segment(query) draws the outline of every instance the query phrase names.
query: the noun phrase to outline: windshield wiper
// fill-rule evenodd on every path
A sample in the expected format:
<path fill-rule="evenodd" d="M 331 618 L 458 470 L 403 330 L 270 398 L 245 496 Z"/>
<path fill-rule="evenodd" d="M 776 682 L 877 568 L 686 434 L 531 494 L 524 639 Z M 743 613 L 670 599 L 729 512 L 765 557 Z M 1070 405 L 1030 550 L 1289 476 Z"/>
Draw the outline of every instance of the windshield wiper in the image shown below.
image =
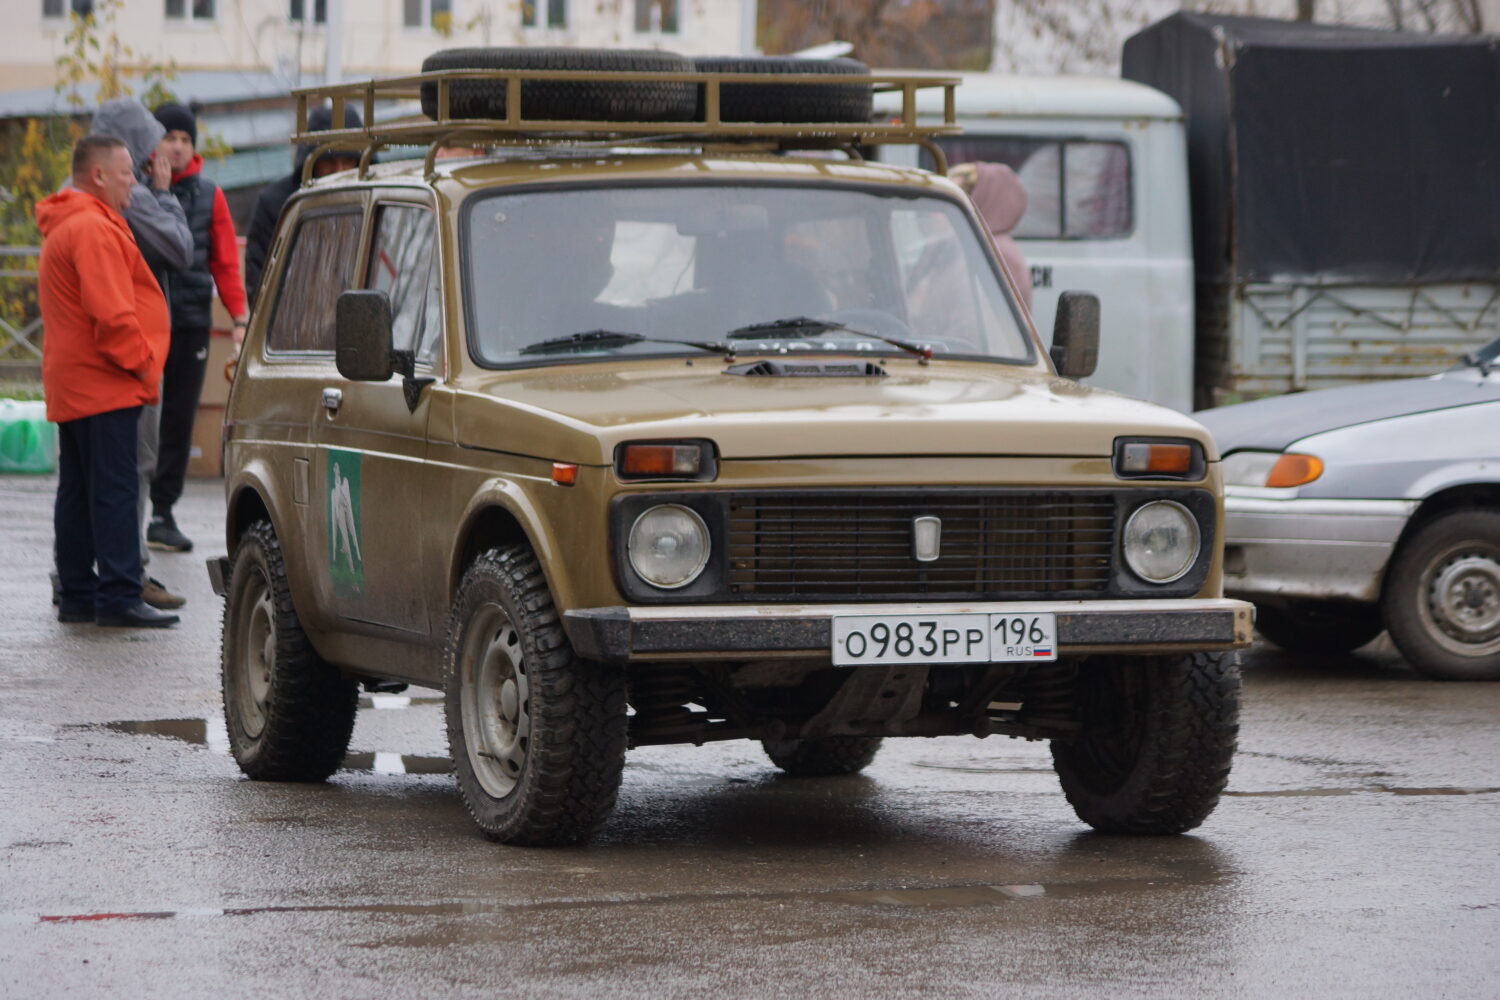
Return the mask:
<path fill-rule="evenodd" d="M 557 353 L 621 347 L 643 342 L 659 343 L 690 346 L 705 351 L 720 354 L 732 354 L 733 350 L 730 344 L 722 342 L 703 342 L 649 337 L 635 333 L 598 329 L 540 341 L 522 348 L 517 352 L 523 355 Z"/>
<path fill-rule="evenodd" d="M 1476 368 L 1482 376 L 1487 378 L 1491 373 L 1494 362 L 1493 359 L 1485 358 L 1480 352 L 1470 352 L 1463 355 L 1461 360 L 1465 366 Z"/>
<path fill-rule="evenodd" d="M 804 316 L 797 316 L 744 326 L 729 332 L 725 338 L 732 341 L 761 338 L 770 335 L 787 339 L 815 336 L 822 333 L 837 331 L 881 341 L 917 357 L 921 364 L 927 364 L 934 354 L 931 347 L 854 328 L 839 322 Z"/>

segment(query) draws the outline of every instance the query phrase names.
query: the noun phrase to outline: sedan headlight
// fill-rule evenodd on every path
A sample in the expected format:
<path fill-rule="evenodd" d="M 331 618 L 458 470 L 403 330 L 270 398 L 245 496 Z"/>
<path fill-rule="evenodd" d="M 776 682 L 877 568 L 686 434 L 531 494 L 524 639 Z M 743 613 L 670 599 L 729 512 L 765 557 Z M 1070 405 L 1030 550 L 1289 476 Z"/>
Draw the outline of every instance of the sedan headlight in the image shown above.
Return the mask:
<path fill-rule="evenodd" d="M 1194 517 L 1182 504 L 1167 500 L 1158 500 L 1144 504 L 1131 514 L 1125 525 L 1123 547 L 1124 557 L 1131 570 L 1142 579 L 1152 583 L 1165 584 L 1181 578 L 1192 568 L 1198 557 L 1201 543 L 1198 525 Z"/>
<path fill-rule="evenodd" d="M 637 575 L 653 586 L 663 589 L 675 589 L 688 585 L 700 575 L 709 560 L 710 536 L 705 522 L 694 510 L 675 504 L 664 504 L 649 508 L 635 520 L 628 537 L 628 553 L 630 564 Z"/>
<path fill-rule="evenodd" d="M 1227 485 L 1286 488 L 1304 485 L 1319 478 L 1324 468 L 1323 462 L 1316 456 L 1293 452 L 1239 451 L 1224 457 L 1221 472 Z"/>

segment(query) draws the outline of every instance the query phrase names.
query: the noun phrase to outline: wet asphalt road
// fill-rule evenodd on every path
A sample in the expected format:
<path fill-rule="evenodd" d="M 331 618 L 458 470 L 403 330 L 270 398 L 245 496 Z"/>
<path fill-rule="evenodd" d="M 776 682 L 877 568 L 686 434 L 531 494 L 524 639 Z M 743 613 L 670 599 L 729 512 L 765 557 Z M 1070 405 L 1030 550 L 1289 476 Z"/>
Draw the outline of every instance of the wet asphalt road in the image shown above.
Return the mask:
<path fill-rule="evenodd" d="M 747 997 L 1497 997 L 1500 978 L 1500 684 L 1436 684 L 1413 675 L 1381 639 L 1361 655 L 1318 662 L 1260 648 L 1248 659 L 1241 748 L 1227 798 L 1194 836 L 1132 840 L 1085 833 L 1058 791 L 1044 746 L 995 738 L 891 741 L 861 778 L 786 781 L 750 743 L 633 751 L 616 815 L 594 845 L 565 851 L 501 848 L 478 837 L 445 773 L 445 740 L 435 691 L 376 697 L 360 712 L 348 768 L 322 787 L 245 782 L 225 750 L 217 672 L 220 603 L 209 591 L 202 556 L 222 551 L 219 484 L 193 483 L 178 517 L 201 551 L 156 557 L 154 573 L 189 596 L 184 625 L 169 632 L 123 633 L 54 622 L 48 598 L 51 479 L 0 478 L 0 595 L 9 614 L 0 630 L 0 997 L 742 996 Z"/>

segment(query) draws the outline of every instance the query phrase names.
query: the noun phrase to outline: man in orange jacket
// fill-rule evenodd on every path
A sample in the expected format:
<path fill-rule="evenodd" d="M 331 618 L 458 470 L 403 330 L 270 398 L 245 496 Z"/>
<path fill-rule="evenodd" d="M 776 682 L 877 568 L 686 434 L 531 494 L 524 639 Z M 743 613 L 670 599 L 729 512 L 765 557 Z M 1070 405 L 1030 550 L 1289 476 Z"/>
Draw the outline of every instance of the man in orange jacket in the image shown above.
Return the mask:
<path fill-rule="evenodd" d="M 137 502 L 136 437 L 141 406 L 156 403 L 171 332 L 166 301 L 123 217 L 135 180 L 132 157 L 123 141 L 102 136 L 86 136 L 73 151 L 72 186 L 38 203 L 35 215 L 44 240 L 37 274 L 44 335 L 42 372 L 48 419 L 59 424 L 59 482 L 54 514 L 56 560 L 60 586 L 59 620 L 122 627 L 163 627 L 178 623 L 178 616 L 158 611 L 143 602 Z"/>

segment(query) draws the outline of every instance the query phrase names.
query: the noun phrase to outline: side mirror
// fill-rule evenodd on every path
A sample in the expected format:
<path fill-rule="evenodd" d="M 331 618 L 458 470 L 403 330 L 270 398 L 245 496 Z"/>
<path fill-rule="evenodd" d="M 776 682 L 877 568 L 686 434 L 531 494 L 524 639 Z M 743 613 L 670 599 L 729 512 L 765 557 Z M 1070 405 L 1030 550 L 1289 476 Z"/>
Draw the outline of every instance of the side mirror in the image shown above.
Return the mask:
<path fill-rule="evenodd" d="M 1053 343 L 1049 353 L 1059 375 L 1079 380 L 1095 372 L 1098 358 L 1100 319 L 1100 305 L 1098 297 L 1087 292 L 1063 291 L 1059 297 L 1054 326 Z"/>
<path fill-rule="evenodd" d="M 384 291 L 350 290 L 341 293 L 336 302 L 336 362 L 338 371 L 343 377 L 355 381 L 385 382 L 390 379 L 394 371 L 392 352 L 392 312 L 389 298 Z"/>

